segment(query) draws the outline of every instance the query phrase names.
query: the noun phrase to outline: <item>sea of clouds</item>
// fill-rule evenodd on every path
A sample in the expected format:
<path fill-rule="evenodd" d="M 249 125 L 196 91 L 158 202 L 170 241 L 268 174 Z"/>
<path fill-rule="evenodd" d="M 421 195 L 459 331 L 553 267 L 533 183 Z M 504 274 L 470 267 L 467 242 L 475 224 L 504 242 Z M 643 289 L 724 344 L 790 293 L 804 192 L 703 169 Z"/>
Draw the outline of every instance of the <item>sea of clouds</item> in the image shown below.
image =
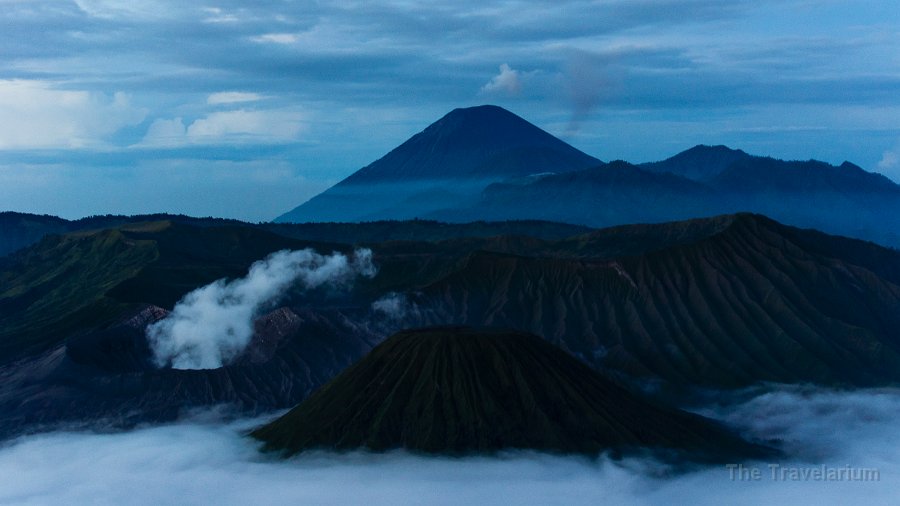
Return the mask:
<path fill-rule="evenodd" d="M 781 439 L 794 457 L 773 462 L 744 463 L 745 469 L 759 468 L 760 479 L 733 477 L 731 469 L 722 464 L 688 472 L 672 472 L 660 463 L 632 458 L 621 461 L 565 457 L 519 452 L 488 458 L 432 458 L 400 453 L 307 454 L 285 461 L 258 452 L 258 445 L 244 434 L 265 419 L 216 424 L 208 418 L 120 433 L 99 434 L 58 432 L 27 437 L 4 443 L 0 450 L 0 504 L 48 505 L 53 504 L 189 504 L 364 504 L 368 506 L 413 504 L 616 505 L 659 505 L 858 504 L 898 504 L 897 486 L 900 481 L 900 433 L 895 425 L 900 416 L 900 390 L 875 390 L 843 392 L 791 387 L 755 395 L 735 405 L 718 405 L 704 410 L 740 427 L 749 436 Z M 851 468 L 877 469 L 877 481 L 773 479 L 769 464 L 798 469 Z"/>

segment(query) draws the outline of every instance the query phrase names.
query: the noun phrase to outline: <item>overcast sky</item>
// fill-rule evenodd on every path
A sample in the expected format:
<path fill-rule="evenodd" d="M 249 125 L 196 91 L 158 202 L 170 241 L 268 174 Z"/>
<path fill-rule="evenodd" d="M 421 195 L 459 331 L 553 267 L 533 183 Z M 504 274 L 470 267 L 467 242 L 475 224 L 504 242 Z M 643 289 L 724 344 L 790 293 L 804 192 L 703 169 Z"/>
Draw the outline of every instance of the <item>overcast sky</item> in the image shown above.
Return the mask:
<path fill-rule="evenodd" d="M 71 218 L 98 213 L 179 212 L 267 221 L 381 156 L 453 108 L 489 103 L 501 105 L 602 160 L 649 161 L 664 158 L 699 143 L 724 144 L 753 153 L 791 159 L 849 160 L 900 181 L 900 11 L 895 0 L 683 0 L 467 1 L 224 1 L 204 3 L 162 0 L 0 0 L 0 209 L 56 214 Z"/>

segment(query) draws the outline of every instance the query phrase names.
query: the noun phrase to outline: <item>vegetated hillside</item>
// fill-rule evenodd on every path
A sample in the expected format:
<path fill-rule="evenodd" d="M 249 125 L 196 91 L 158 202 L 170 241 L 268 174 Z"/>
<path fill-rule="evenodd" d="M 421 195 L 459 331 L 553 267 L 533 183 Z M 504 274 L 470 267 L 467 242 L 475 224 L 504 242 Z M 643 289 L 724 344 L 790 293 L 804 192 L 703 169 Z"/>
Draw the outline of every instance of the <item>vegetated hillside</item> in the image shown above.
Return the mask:
<path fill-rule="evenodd" d="M 125 309 L 124 305 L 105 296 L 107 292 L 125 280 L 134 276 L 143 268 L 158 258 L 158 250 L 152 242 L 129 238 L 120 230 L 111 229 L 85 235 L 51 236 L 32 248 L 19 253 L 0 272 L 0 360 L 13 356 L 41 350 L 83 328 L 101 324 Z"/>
<path fill-rule="evenodd" d="M 24 248 L 36 243 L 46 236 L 86 230 L 101 230 L 133 223 L 164 221 L 189 224 L 195 226 L 221 226 L 229 224 L 241 224 L 236 220 L 213 218 L 195 218 L 182 215 L 158 214 L 128 216 L 118 215 L 98 215 L 75 220 L 68 220 L 54 216 L 12 212 L 0 212 L 0 257 Z"/>
<path fill-rule="evenodd" d="M 356 172 L 326 191 L 275 220 L 281 222 L 346 221 L 369 221 L 381 219 L 410 219 L 444 207 L 459 205 L 478 193 L 487 183 L 544 172 L 566 172 L 600 164 L 599 160 L 581 152 L 508 111 L 496 106 L 480 106 L 471 108 L 455 109 L 378 160 Z"/>
<path fill-rule="evenodd" d="M 612 260 L 533 258 L 494 253 L 473 253 L 456 270 L 413 296 L 421 321 L 511 327 L 533 332 L 557 343 L 596 367 L 617 371 L 629 377 L 656 380 L 675 386 L 741 387 L 758 382 L 810 382 L 833 385 L 875 385 L 900 382 L 900 253 L 871 244 L 787 227 L 757 215 L 737 215 L 725 226 L 710 227 L 711 235 L 696 241 Z"/>
<path fill-rule="evenodd" d="M 539 220 L 490 222 L 478 221 L 462 223 L 447 223 L 430 220 L 384 220 L 375 222 L 345 223 L 326 222 L 322 223 L 267 223 L 258 226 L 263 229 L 287 237 L 311 241 L 350 244 L 372 244 L 390 241 L 420 241 L 433 242 L 452 239 L 473 238 L 516 235 L 549 240 L 558 240 L 589 232 L 592 228 L 576 225 Z"/>
<path fill-rule="evenodd" d="M 494 452 L 507 449 L 526 449 L 570 453 L 596 454 L 609 450 L 662 449 L 681 450 L 709 459 L 731 459 L 767 455 L 765 449 L 745 443 L 710 420 L 670 408 L 659 407 L 628 392 L 564 352 L 536 336 L 511 331 L 447 327 L 403 331 L 391 337 L 284 416 L 251 434 L 266 443 L 265 448 L 291 454 L 309 449 L 350 450 L 363 448 L 380 451 L 398 448 L 430 453 L 457 454 Z"/>
<path fill-rule="evenodd" d="M 183 408 L 233 402 L 242 413 L 291 407 L 393 331 L 415 326 L 446 324 L 505 327 L 531 332 L 557 344 L 585 362 L 633 386 L 657 385 L 667 391 L 705 387 L 738 388 L 762 381 L 809 382 L 828 385 L 869 386 L 896 384 L 900 378 L 900 253 L 870 243 L 784 226 L 760 216 L 740 215 L 656 225 L 627 226 L 589 232 L 558 241 L 519 236 L 458 238 L 439 241 L 391 241 L 372 245 L 378 275 L 357 281 L 352 290 L 287 294 L 279 311 L 264 316 L 250 350 L 236 363 L 211 371 L 177 371 L 152 367 L 144 333 L 146 323 L 170 310 L 183 294 L 217 279 L 244 276 L 251 263 L 277 250 L 311 247 L 322 253 L 351 250 L 349 245 L 300 241 L 248 226 L 195 227 L 165 221 L 53 237 L 7 258 L 0 271 L 0 432 L 12 434 L 39 423 L 96 421 L 100 413 L 114 425 L 171 419 Z"/>
<path fill-rule="evenodd" d="M 78 232 L 63 236 L 49 236 L 38 244 L 14 254 L 0 268 L 0 361 L 19 355 L 42 350 L 78 331 L 107 324 L 138 304 L 148 303 L 171 308 L 181 296 L 198 287 L 224 277 L 237 277 L 244 274 L 251 263 L 277 250 L 316 247 L 326 252 L 348 248 L 338 245 L 313 243 L 286 238 L 247 226 L 197 227 L 164 221 L 129 225 L 104 230 Z"/>
<path fill-rule="evenodd" d="M 7 212 L 0 214 L 0 265 L 3 261 L 3 256 L 37 243 L 46 236 L 63 234 L 79 231 L 97 231 L 131 224 L 163 221 L 199 227 L 243 226 L 256 228 L 289 238 L 313 242 L 354 245 L 367 243 L 371 244 L 389 241 L 437 241 L 455 238 L 479 238 L 506 235 L 526 236 L 543 239 L 556 240 L 587 232 L 592 228 L 577 225 L 536 220 L 491 222 L 477 221 L 466 223 L 446 223 L 429 220 L 391 220 L 370 222 L 318 223 L 245 223 L 237 220 L 208 218 L 196 218 L 180 215 L 159 214 L 126 216 L 114 215 L 97 216 L 71 221 L 51 216 Z"/>
<path fill-rule="evenodd" d="M 0 361 L 24 353 L 39 351 L 80 330 L 108 324 L 118 316 L 142 304 L 150 304 L 170 308 L 187 292 L 217 279 L 243 276 L 250 264 L 277 250 L 313 248 L 323 253 L 349 251 L 350 245 L 398 237 L 442 238 L 470 231 L 476 236 L 512 231 L 549 237 L 564 232 L 583 233 L 587 228 L 571 226 L 559 226 L 542 222 L 476 223 L 469 225 L 450 225 L 434 222 L 387 222 L 376 224 L 333 224 L 335 231 L 329 232 L 329 225 L 272 225 L 280 234 L 267 231 L 262 226 L 243 224 L 212 225 L 201 219 L 202 227 L 166 220 L 120 225 L 107 229 L 82 231 L 60 236 L 51 236 L 7 258 L 0 266 Z M 457 240 L 458 244 L 445 248 L 428 241 L 395 242 L 385 246 L 397 260 L 388 264 L 388 274 L 361 286 L 360 290 L 376 296 L 381 289 L 405 289 L 417 280 L 423 283 L 436 279 L 466 252 L 504 241 L 500 238 L 474 237 Z M 315 240 L 334 237 L 335 243 Z"/>

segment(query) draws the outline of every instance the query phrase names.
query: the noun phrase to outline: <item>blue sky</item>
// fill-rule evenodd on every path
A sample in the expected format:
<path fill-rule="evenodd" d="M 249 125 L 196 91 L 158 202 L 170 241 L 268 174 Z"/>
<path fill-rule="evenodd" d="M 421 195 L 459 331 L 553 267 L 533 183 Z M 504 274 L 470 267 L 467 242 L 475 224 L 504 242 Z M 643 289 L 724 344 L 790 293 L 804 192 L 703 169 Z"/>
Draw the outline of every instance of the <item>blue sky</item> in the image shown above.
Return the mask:
<path fill-rule="evenodd" d="M 900 8 L 895 0 L 705 0 L 443 1 L 296 2 L 283 0 L 201 2 L 100 0 L 0 0 L 0 208 L 73 217 L 102 213 L 177 212 L 267 221 L 376 159 L 453 108 L 488 103 L 500 104 L 600 159 L 642 162 L 664 158 L 699 143 L 720 144 L 786 159 L 849 160 L 900 181 Z"/>

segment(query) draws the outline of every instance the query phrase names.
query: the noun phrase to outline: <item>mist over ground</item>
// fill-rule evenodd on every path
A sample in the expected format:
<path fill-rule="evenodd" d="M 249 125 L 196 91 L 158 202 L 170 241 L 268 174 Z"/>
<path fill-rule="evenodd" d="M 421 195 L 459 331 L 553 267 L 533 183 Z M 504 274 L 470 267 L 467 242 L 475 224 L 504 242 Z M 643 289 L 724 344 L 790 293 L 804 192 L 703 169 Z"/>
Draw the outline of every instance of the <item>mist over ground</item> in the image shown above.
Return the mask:
<path fill-rule="evenodd" d="M 864 468 L 877 470 L 876 481 L 773 479 L 768 462 L 744 463 L 745 469 L 759 468 L 760 479 L 732 479 L 732 470 L 723 465 L 677 474 L 655 461 L 631 458 L 620 461 L 555 456 L 516 451 L 499 456 L 459 459 L 424 457 L 401 452 L 382 454 L 307 454 L 285 461 L 257 452 L 257 444 L 243 434 L 266 420 L 256 419 L 222 424 L 208 418 L 114 434 L 54 433 L 32 436 L 4 443 L 0 449 L 0 504 L 318 504 L 396 505 L 401 504 L 559 504 L 563 505 L 644 504 L 816 504 L 897 504 L 896 485 L 900 476 L 900 436 L 895 425 L 900 413 L 900 390 L 877 390 L 841 392 L 787 386 L 728 406 L 721 405 L 705 410 L 739 426 L 749 436 L 783 439 L 787 449 L 802 456 L 771 463 L 781 469 L 831 469 Z"/>

